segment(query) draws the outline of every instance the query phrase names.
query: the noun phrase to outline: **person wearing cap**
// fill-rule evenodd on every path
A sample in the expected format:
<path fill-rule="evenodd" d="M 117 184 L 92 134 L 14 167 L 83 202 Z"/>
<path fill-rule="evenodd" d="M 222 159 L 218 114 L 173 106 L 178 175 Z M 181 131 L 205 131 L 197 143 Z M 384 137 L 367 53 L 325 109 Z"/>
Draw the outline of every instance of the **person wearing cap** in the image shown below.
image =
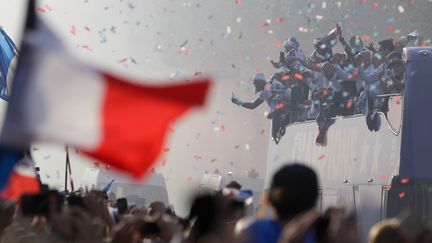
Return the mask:
<path fill-rule="evenodd" d="M 272 80 L 272 82 L 267 82 L 263 73 L 257 73 L 254 77 L 253 82 L 254 87 L 255 85 L 255 93 L 259 93 L 259 97 L 255 101 L 251 102 L 243 102 L 233 95 L 231 99 L 232 103 L 245 108 L 250 109 L 254 109 L 263 103 L 266 102 L 271 109 L 268 118 L 272 120 L 272 135 L 277 144 L 280 139 L 284 133 L 285 126 L 288 122 L 290 118 L 286 116 L 285 108 L 291 97 L 291 89 L 288 87 L 286 87 L 276 80 Z"/>
<path fill-rule="evenodd" d="M 381 40 L 378 44 L 378 52 L 385 58 L 392 52 L 396 50 L 393 40 L 394 39 L 383 39 L 385 40 Z"/>
<path fill-rule="evenodd" d="M 303 60 L 307 59 L 304 53 L 300 48 L 300 44 L 299 43 L 295 37 L 291 37 L 291 38 L 285 40 L 283 44 L 285 51 L 285 53 L 281 52 L 280 54 L 280 58 L 279 62 L 275 62 L 271 60 L 272 65 L 276 68 L 284 68 L 290 71 L 298 72 L 302 72 L 304 68 L 303 68 L 301 64 L 297 62 L 295 63 L 286 63 L 285 61 L 286 57 L 293 56 L 297 57 Z"/>

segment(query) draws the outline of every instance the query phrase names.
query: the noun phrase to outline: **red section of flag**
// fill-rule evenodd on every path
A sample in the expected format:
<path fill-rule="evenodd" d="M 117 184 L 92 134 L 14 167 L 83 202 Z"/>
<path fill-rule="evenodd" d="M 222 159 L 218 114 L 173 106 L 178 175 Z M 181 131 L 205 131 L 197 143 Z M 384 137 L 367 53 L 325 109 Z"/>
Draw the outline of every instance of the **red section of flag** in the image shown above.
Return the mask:
<path fill-rule="evenodd" d="M 21 175 L 15 172 L 12 172 L 7 185 L 4 190 L 0 193 L 0 198 L 4 200 L 11 200 L 15 201 L 19 200 L 22 195 L 25 194 L 30 194 L 39 193 L 40 189 L 39 184 L 35 177 L 32 177 Z"/>
<path fill-rule="evenodd" d="M 210 80 L 205 79 L 194 82 L 180 84 L 163 87 L 152 87 L 136 85 L 125 81 L 113 76 L 108 75 L 104 75 L 106 83 L 106 93 L 103 110 L 103 122 L 102 126 L 103 136 L 101 143 L 96 151 L 84 151 L 95 158 L 119 169 L 130 173 L 135 177 L 139 177 L 149 170 L 161 152 L 163 148 L 165 137 L 171 123 L 192 106 L 204 104 L 206 95 L 210 84 Z"/>

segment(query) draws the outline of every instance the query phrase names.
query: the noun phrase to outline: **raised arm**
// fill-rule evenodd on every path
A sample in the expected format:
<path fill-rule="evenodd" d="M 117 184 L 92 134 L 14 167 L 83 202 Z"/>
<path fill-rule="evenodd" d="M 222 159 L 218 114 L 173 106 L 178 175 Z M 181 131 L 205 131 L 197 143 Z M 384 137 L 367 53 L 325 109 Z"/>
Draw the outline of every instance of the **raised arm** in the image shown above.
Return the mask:
<path fill-rule="evenodd" d="M 233 96 L 231 99 L 232 103 L 233 103 L 248 109 L 254 109 L 260 105 L 264 102 L 264 100 L 260 98 L 258 98 L 253 102 L 243 102 L 241 101 L 237 98 Z"/>

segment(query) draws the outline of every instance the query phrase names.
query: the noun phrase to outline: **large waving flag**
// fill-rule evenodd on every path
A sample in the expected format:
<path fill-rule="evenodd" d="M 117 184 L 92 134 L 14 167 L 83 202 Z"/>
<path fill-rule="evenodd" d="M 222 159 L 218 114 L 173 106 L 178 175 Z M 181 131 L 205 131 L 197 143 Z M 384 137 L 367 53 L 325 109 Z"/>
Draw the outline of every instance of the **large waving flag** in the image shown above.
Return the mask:
<path fill-rule="evenodd" d="M 192 107 L 204 105 L 210 82 L 208 78 L 188 80 L 162 86 L 153 84 L 142 85 L 140 80 L 135 82 L 95 68 L 78 61 L 65 50 L 60 42 L 41 21 L 32 23 L 36 28 L 26 32 L 15 77 L 13 90 L 0 140 L 4 144 L 22 147 L 36 141 L 48 141 L 70 145 L 103 162 L 138 177 L 143 175 L 153 164 L 162 150 L 167 130 L 172 122 Z"/>
<path fill-rule="evenodd" d="M 14 43 L 2 28 L 0 28 L 0 98 L 5 100 L 9 99 L 10 92 L 11 82 L 14 72 L 16 59 L 18 52 L 16 47 Z"/>

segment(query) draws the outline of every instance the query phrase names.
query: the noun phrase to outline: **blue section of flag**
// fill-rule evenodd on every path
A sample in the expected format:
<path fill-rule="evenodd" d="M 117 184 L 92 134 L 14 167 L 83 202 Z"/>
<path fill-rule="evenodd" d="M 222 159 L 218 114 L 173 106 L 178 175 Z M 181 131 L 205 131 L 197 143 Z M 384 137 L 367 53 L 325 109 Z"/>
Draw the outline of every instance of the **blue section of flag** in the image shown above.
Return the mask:
<path fill-rule="evenodd" d="M 23 156 L 22 152 L 17 152 L 11 151 L 1 148 L 0 149 L 0 191 L 4 189 L 8 182 L 10 175 L 11 174 L 13 170 L 15 165 L 20 161 Z"/>
<path fill-rule="evenodd" d="M 17 54 L 17 49 L 14 43 L 2 28 L 0 28 L 0 98 L 6 100 L 10 99 L 9 98 L 9 94 L 7 84 L 7 77 L 9 68 L 11 63 L 13 59 Z"/>

